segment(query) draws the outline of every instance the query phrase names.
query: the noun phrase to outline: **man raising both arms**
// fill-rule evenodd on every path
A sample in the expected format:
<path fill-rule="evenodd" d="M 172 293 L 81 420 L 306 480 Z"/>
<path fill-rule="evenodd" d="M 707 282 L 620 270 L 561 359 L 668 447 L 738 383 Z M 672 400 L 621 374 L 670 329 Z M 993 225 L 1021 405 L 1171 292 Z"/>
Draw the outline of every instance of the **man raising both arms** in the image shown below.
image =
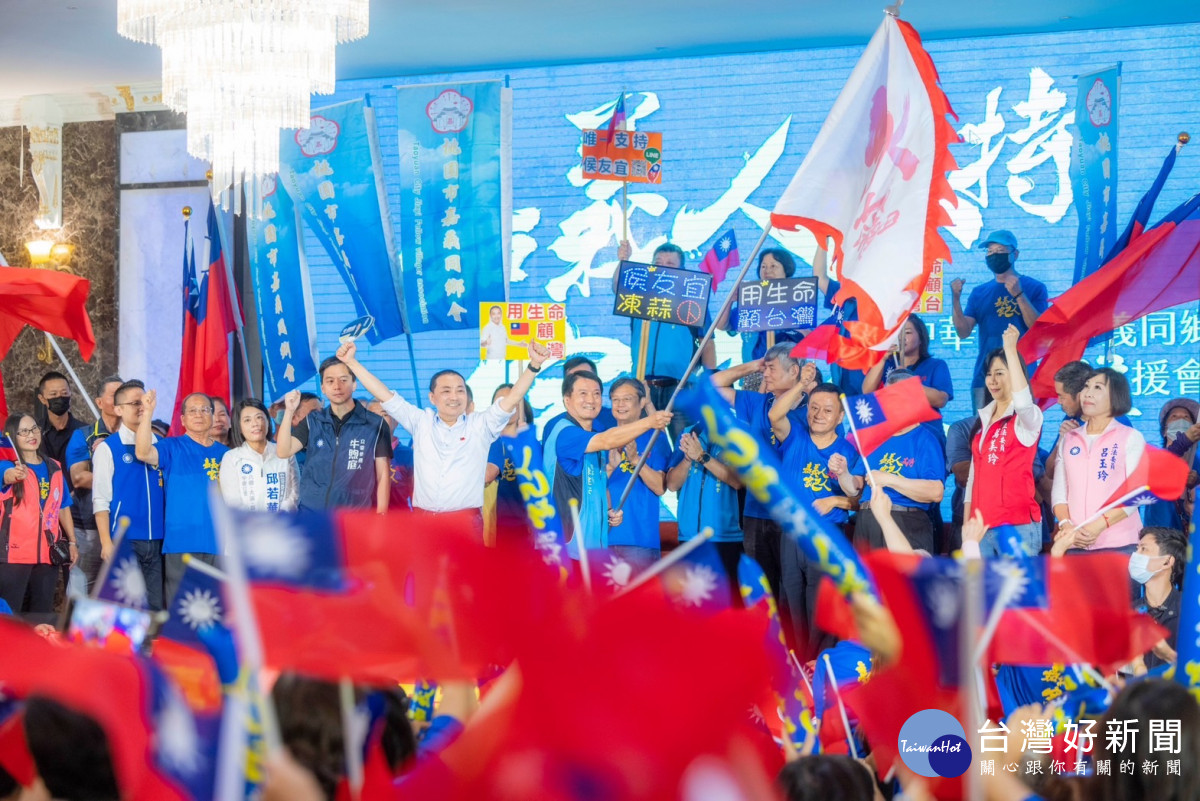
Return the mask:
<path fill-rule="evenodd" d="M 364 388 L 380 401 L 385 412 L 412 435 L 414 459 L 413 508 L 433 513 L 441 513 L 471 510 L 481 515 L 487 459 L 491 444 L 500 436 L 549 356 L 549 350 L 531 340 L 527 344 L 529 362 L 513 387 L 482 412 L 469 413 L 467 387 L 462 375 L 452 370 L 440 370 L 430 380 L 428 400 L 433 408 L 419 408 L 400 397 L 356 360 L 356 345 L 352 342 L 340 346 L 336 355 L 361 382 Z"/>

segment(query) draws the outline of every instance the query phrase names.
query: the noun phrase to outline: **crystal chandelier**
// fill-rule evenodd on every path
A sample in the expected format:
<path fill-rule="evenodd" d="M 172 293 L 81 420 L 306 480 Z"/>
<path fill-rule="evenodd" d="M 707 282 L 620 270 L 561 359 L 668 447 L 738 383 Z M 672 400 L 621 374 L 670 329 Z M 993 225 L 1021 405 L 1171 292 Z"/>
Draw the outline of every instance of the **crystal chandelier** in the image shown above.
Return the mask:
<path fill-rule="evenodd" d="M 310 94 L 331 94 L 335 84 L 334 46 L 364 37 L 368 33 L 369 0 L 118 0 L 118 33 L 135 41 L 159 45 L 162 51 L 162 98 L 167 107 L 187 115 L 187 150 L 193 156 L 211 162 L 213 199 L 223 196 L 227 208 L 231 188 L 235 207 L 240 207 L 240 188 L 244 188 L 253 210 L 259 210 L 258 178 L 278 172 L 280 131 L 286 128 L 308 128 L 310 115 Z"/>

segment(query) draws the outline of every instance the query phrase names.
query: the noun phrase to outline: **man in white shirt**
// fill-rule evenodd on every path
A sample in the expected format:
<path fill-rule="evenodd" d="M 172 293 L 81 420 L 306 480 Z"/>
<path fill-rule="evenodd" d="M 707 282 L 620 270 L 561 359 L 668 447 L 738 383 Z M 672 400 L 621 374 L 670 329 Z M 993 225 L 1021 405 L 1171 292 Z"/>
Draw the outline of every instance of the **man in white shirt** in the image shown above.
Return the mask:
<path fill-rule="evenodd" d="M 486 359 L 505 361 L 507 348 L 509 343 L 508 330 L 503 321 L 503 308 L 498 305 L 493 305 L 489 311 L 490 322 L 481 330 L 481 347 L 487 351 Z"/>
<path fill-rule="evenodd" d="M 413 508 L 435 513 L 482 509 L 486 466 L 490 446 L 499 437 L 549 356 L 548 350 L 531 339 L 527 345 L 529 362 L 513 387 L 482 412 L 469 412 L 465 379 L 454 370 L 441 370 L 431 378 L 428 400 L 433 408 L 419 408 L 400 397 L 355 359 L 356 348 L 353 342 L 342 345 L 335 354 L 354 374 L 364 388 L 380 401 L 385 412 L 412 435 L 414 467 Z"/>

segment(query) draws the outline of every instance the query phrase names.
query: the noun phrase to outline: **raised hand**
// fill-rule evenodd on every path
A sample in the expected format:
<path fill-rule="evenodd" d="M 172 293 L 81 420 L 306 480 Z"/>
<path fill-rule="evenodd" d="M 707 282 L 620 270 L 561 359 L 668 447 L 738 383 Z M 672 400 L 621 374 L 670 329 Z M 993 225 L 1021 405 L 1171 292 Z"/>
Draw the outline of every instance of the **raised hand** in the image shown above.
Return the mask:
<path fill-rule="evenodd" d="M 836 453 L 829 459 L 827 467 L 830 476 L 835 478 L 848 471 L 848 462 L 845 456 L 839 453 Z"/>
<path fill-rule="evenodd" d="M 550 352 L 548 348 L 538 343 L 532 337 L 527 343 L 527 349 L 530 365 L 536 369 L 540 369 L 543 364 L 550 358 Z"/>
<path fill-rule="evenodd" d="M 352 340 L 340 345 L 335 354 L 336 358 L 343 363 L 348 365 L 355 361 L 356 355 L 356 343 Z"/>
<path fill-rule="evenodd" d="M 293 389 L 286 394 L 284 398 L 284 404 L 286 412 L 290 414 L 294 413 L 299 407 L 301 400 L 301 394 L 299 390 Z"/>
<path fill-rule="evenodd" d="M 1014 273 L 1010 273 L 1004 280 L 1004 283 L 1010 295 L 1014 297 L 1022 294 L 1020 276 Z"/>
<path fill-rule="evenodd" d="M 152 389 L 145 392 L 142 399 L 142 405 L 145 417 L 152 418 L 157 405 L 157 391 Z"/>
<path fill-rule="evenodd" d="M 980 543 L 987 530 L 987 527 L 984 522 L 982 512 L 976 509 L 970 519 L 964 521 L 961 533 L 964 541 L 972 541 Z"/>
<path fill-rule="evenodd" d="M 953 296 L 960 297 L 965 284 L 964 279 L 958 278 L 953 280 L 952 280 L 950 284 Z"/>
<path fill-rule="evenodd" d="M 632 251 L 631 246 L 628 240 L 621 240 L 618 246 L 617 256 L 619 261 L 628 261 L 631 257 Z"/>
<path fill-rule="evenodd" d="M 1007 350 L 1016 347 L 1017 343 L 1020 338 L 1021 334 L 1020 330 L 1014 325 L 1010 323 L 1003 333 L 1002 338 L 1003 347 Z"/>
<path fill-rule="evenodd" d="M 687 458 L 693 461 L 697 461 L 705 451 L 700 444 L 698 436 L 694 432 L 690 432 L 683 435 L 680 441 L 680 446 Z"/>

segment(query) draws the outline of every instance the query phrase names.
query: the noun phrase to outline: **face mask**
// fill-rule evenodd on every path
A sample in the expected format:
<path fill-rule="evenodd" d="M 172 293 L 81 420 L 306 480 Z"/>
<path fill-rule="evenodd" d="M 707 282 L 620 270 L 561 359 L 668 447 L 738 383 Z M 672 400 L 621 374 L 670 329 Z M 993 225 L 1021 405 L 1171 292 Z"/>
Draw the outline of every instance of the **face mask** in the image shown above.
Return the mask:
<path fill-rule="evenodd" d="M 56 415 L 63 415 L 69 410 L 70 404 L 70 397 L 56 397 L 48 400 L 47 405 L 50 412 Z"/>
<path fill-rule="evenodd" d="M 1138 583 L 1143 585 L 1148 582 L 1153 575 L 1165 569 L 1165 566 L 1156 570 L 1149 570 L 1150 556 L 1138 553 L 1131 554 L 1129 565 L 1129 573 L 1131 578 Z"/>
<path fill-rule="evenodd" d="M 1187 432 L 1192 424 L 1185 419 L 1177 419 L 1169 424 L 1165 431 L 1166 440 L 1168 444 L 1174 440 L 1178 435 Z"/>
<path fill-rule="evenodd" d="M 986 263 L 988 267 L 993 273 L 998 274 L 1006 272 L 1010 267 L 1010 254 L 1004 253 L 991 253 L 986 255 Z"/>

